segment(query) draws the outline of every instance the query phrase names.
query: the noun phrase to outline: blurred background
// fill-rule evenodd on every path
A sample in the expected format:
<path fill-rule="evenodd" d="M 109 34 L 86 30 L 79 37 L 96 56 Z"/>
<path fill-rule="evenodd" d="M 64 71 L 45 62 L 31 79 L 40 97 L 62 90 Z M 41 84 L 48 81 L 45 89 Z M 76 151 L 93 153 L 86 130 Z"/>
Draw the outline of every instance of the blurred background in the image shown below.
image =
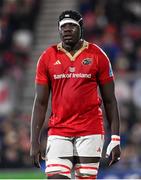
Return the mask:
<path fill-rule="evenodd" d="M 108 179 L 108 178 L 133 179 L 141 178 L 141 23 L 141 0 L 87 0 L 58 0 L 0 0 L 0 178 L 17 178 L 27 175 L 28 178 L 44 178 L 43 173 L 34 169 L 29 155 L 30 143 L 29 139 L 30 131 L 30 119 L 34 95 L 34 79 L 36 63 L 42 51 L 52 44 L 59 43 L 59 37 L 57 29 L 58 17 L 63 10 L 70 9 L 77 10 L 83 15 L 84 21 L 84 38 L 89 41 L 98 45 L 106 52 L 110 59 L 116 78 L 116 94 L 119 105 L 121 120 L 121 138 L 122 154 L 120 162 L 110 168 L 107 168 L 107 162 L 104 157 L 101 162 L 101 169 L 98 177 Z M 106 133 L 106 138 L 108 143 L 108 127 L 105 123 Z M 44 127 L 43 137 L 46 136 L 46 127 Z M 46 137 L 42 140 L 44 145 L 46 141 Z M 48 114 L 51 111 L 49 106 Z M 108 145 L 105 142 L 105 147 Z"/>

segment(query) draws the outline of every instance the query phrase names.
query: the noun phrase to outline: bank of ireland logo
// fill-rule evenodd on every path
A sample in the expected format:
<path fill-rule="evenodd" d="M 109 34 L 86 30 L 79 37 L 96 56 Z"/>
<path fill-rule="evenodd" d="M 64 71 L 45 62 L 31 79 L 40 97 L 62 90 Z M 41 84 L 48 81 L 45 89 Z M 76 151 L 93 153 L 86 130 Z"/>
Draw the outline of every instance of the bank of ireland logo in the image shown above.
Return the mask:
<path fill-rule="evenodd" d="M 75 73 L 75 67 L 69 67 L 69 72 L 73 73 L 74 71 Z"/>
<path fill-rule="evenodd" d="M 82 64 L 84 65 L 88 65 L 92 64 L 92 58 L 86 58 L 82 60 Z"/>

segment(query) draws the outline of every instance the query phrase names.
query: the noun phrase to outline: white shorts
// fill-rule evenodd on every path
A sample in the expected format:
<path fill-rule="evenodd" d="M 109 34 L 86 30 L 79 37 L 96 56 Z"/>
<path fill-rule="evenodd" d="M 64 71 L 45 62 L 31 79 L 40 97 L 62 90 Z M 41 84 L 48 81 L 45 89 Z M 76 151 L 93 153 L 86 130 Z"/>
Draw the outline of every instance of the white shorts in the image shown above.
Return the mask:
<path fill-rule="evenodd" d="M 102 152 L 104 141 L 104 135 L 99 134 L 97 135 L 93 135 L 77 137 L 67 137 L 52 135 L 48 137 L 47 147 L 46 152 L 46 158 L 49 159 L 61 157 L 70 157 L 74 156 L 91 157 L 100 157 L 102 156 Z"/>

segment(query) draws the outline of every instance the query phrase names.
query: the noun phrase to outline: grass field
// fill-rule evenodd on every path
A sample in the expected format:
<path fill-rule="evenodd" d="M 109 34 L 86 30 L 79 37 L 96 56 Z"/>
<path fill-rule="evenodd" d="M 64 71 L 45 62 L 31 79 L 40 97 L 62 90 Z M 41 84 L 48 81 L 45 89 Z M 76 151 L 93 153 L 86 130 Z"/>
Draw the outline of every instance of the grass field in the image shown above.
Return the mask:
<path fill-rule="evenodd" d="M 12 170 L 4 170 L 2 171 L 1 169 L 0 174 L 0 179 L 18 179 L 16 180 L 21 179 L 46 179 L 46 178 L 43 172 L 40 171 L 36 169 L 37 170 L 33 169 L 35 170 L 15 170 L 15 168 L 12 172 Z"/>

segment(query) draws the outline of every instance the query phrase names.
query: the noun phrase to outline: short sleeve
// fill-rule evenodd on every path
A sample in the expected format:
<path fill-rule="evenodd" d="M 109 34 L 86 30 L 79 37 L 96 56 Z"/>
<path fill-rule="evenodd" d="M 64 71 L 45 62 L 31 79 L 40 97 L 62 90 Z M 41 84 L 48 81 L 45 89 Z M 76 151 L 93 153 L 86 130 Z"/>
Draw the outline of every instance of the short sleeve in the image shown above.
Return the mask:
<path fill-rule="evenodd" d="M 98 57 L 98 80 L 100 84 L 104 84 L 108 82 L 113 80 L 114 78 L 114 76 L 111 64 L 109 59 L 103 50 L 100 49 L 100 51 Z"/>
<path fill-rule="evenodd" d="M 44 52 L 40 57 L 37 64 L 36 71 L 35 82 L 38 84 L 48 84 L 48 80 L 49 82 L 47 75 L 47 65 L 46 60 L 47 62 L 46 52 Z"/>

